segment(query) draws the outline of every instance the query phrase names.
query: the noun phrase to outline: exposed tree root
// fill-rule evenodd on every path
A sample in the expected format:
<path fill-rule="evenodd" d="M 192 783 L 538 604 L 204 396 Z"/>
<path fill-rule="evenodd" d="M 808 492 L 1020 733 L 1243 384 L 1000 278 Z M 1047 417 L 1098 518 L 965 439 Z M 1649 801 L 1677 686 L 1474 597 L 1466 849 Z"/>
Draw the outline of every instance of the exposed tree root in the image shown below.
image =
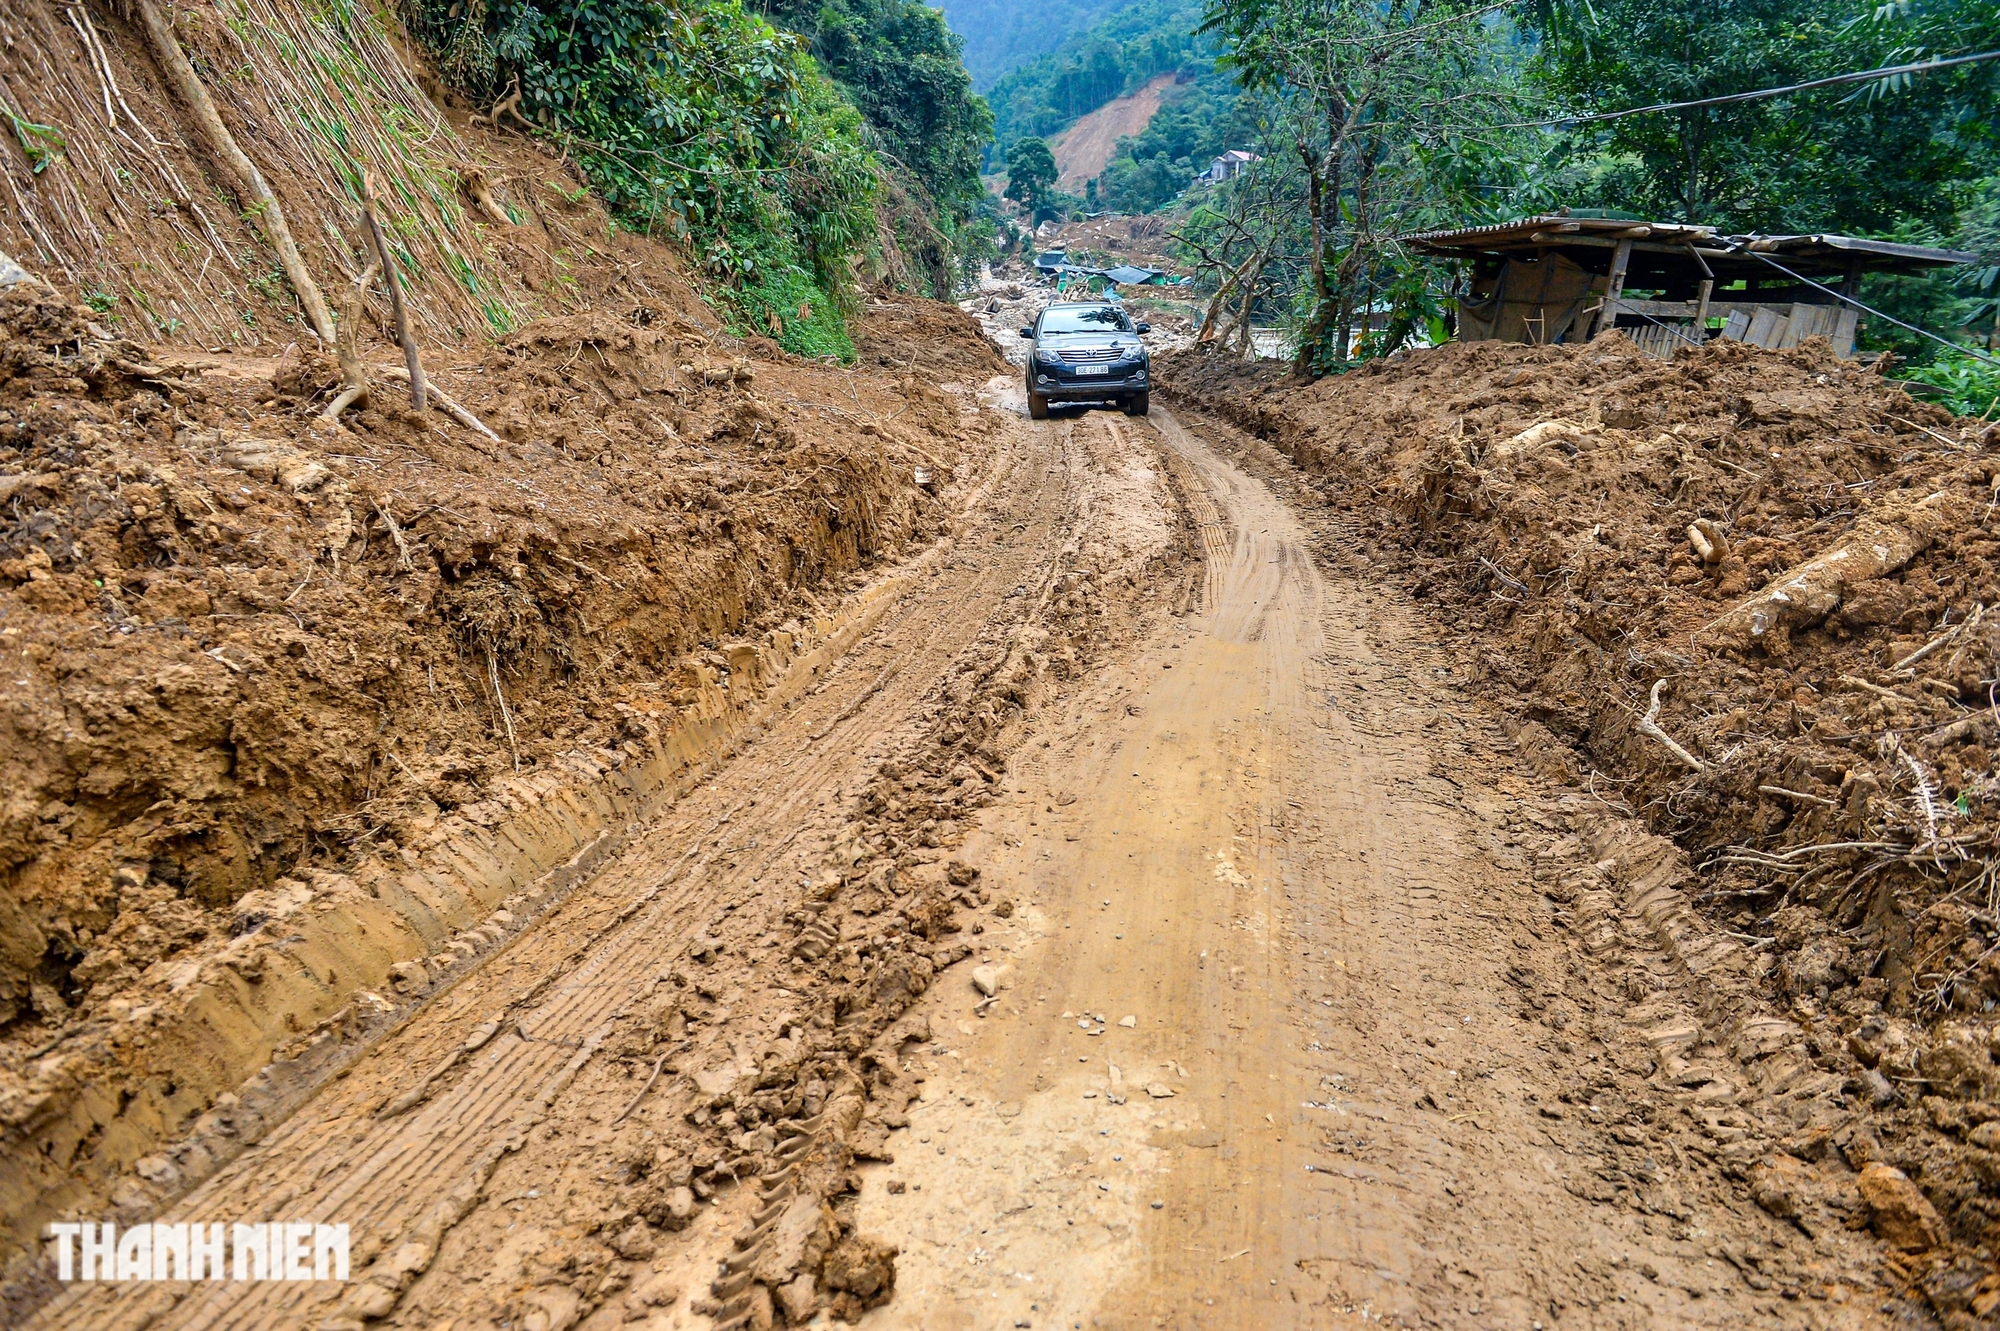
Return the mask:
<path fill-rule="evenodd" d="M 378 260 L 371 263 L 356 280 L 344 301 L 341 320 L 333 341 L 344 385 L 343 389 L 321 413 L 320 420 L 337 424 L 341 413 L 356 402 L 366 400 L 369 390 L 365 367 L 355 346 L 364 293 L 380 269 Z"/>
<path fill-rule="evenodd" d="M 1706 770 L 1706 764 L 1689 752 L 1664 732 L 1656 722 L 1661 708 L 1661 693 L 1665 680 L 1657 680 L 1651 689 L 1649 709 L 1636 726 L 1640 732 L 1657 741 L 1689 768 L 1698 772 Z"/>
<path fill-rule="evenodd" d="M 512 226 L 514 222 L 497 200 L 483 171 L 473 167 L 462 168 L 460 178 L 461 188 L 482 215 L 497 225 Z"/>

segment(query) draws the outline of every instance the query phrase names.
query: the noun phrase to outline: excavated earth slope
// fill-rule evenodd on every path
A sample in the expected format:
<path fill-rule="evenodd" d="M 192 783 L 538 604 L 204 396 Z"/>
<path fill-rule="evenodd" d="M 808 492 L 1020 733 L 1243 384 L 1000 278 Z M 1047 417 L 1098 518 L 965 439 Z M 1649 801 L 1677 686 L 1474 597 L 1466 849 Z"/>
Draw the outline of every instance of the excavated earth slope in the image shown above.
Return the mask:
<path fill-rule="evenodd" d="M 0 1197 L 13 1254 L 54 1211 L 98 1203 L 135 1160 L 149 1159 L 120 1198 L 129 1208 L 178 1189 L 213 1164 L 148 1156 L 262 1067 L 272 1113 L 310 1082 L 304 1051 L 379 1024 L 514 926 L 523 889 L 548 893 L 676 774 L 716 760 L 746 705 L 843 646 L 848 596 L 882 560 L 930 541 L 984 454 L 986 425 L 950 376 L 984 377 L 999 362 L 957 311 L 876 300 L 865 321 L 879 373 L 844 372 L 724 337 L 706 309 L 657 266 L 651 277 L 678 301 L 632 301 L 527 327 L 476 359 L 432 364 L 432 377 L 498 432 L 490 440 L 440 414 L 416 417 L 387 382 L 338 432 L 313 419 L 337 377 L 314 357 L 160 356 L 114 337 L 34 283 L 0 295 L 1 638 L 6 651 L 0 868 L 0 1115 L 8 1135 Z"/>
<path fill-rule="evenodd" d="M 1197 350 L 1161 367 L 1176 396 L 1278 450 L 1295 470 L 1300 498 L 1343 516 L 1345 544 L 1330 555 L 1433 605 L 1483 694 L 1503 704 L 1516 739 L 1547 776 L 1674 839 L 1692 859 L 1686 884 L 1700 913 L 1755 954 L 1761 990 L 1799 1030 L 1794 1056 L 1830 1077 L 1829 1091 L 1708 1127 L 1750 1197 L 1804 1227 L 1813 1208 L 1839 1222 L 1866 1224 L 1869 1171 L 1890 1165 L 1916 1182 L 1942 1219 L 1901 1235 L 1885 1269 L 1953 1325 L 1983 1321 L 2000 1303 L 2000 1127 L 2000 884 L 1997 879 L 2000 623 L 1998 426 L 1955 419 L 1813 341 L 1781 355 L 1723 342 L 1661 363 L 1614 337 L 1571 349 L 1474 344 L 1407 353 L 1313 385 Z"/>

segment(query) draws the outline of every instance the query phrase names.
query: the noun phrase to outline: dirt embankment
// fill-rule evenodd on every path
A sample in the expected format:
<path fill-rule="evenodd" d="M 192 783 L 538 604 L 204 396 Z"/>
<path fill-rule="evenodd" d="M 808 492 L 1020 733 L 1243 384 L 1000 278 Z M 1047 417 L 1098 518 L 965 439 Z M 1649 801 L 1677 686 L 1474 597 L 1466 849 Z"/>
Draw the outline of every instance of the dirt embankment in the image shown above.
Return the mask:
<path fill-rule="evenodd" d="M 257 927 L 290 886 L 410 861 L 460 811 L 473 812 L 504 782 L 568 773 L 569 754 L 617 764 L 701 709 L 762 653 L 803 643 L 815 616 L 872 564 L 934 534 L 947 506 L 935 493 L 978 464 L 981 417 L 927 380 L 942 364 L 979 379 L 1001 364 L 958 311 L 877 300 L 861 331 L 881 374 L 845 372 L 723 337 L 683 287 L 675 300 L 608 301 L 600 311 L 541 322 L 433 376 L 498 432 L 497 444 L 437 414 L 418 418 L 379 378 L 373 405 L 336 432 L 313 420 L 338 375 L 313 356 L 173 358 L 112 337 L 45 288 L 25 284 L 0 297 L 0 397 L 9 429 L 0 445 L 0 639 L 8 656 L 0 754 L 7 796 L 0 824 L 0 1095 L 13 1130 L 29 1132 L 75 1089 L 63 1061 L 185 982 L 191 966 Z M 168 1128 L 217 1090 L 166 1078 Z M 674 291 L 671 265 L 655 264 L 652 284 Z M 88 1130 L 64 1150 L 98 1149 Z"/>
<path fill-rule="evenodd" d="M 1995 527 L 1996 427 L 1954 419 L 1813 342 L 1786 354 L 1721 343 L 1662 364 L 1611 338 L 1573 349 L 1451 344 L 1301 387 L 1278 370 L 1190 352 L 1161 367 L 1176 394 L 1275 444 L 1300 466 L 1329 505 L 1373 518 L 1365 559 L 1449 616 L 1541 765 L 1673 837 L 1693 859 L 1699 905 L 1764 956 L 1764 982 L 1807 1031 L 1807 1047 L 1824 1068 L 1845 1072 L 1843 1123 L 1787 1150 L 1904 1169 L 1944 1214 L 1952 1241 L 1907 1259 L 1940 1314 L 1983 1317 L 1999 1299 L 1979 1284 L 2000 1244 L 2000 1099 L 2000 891 L 1994 880 L 2000 813 L 1994 680 L 2000 673 L 2000 527 Z"/>

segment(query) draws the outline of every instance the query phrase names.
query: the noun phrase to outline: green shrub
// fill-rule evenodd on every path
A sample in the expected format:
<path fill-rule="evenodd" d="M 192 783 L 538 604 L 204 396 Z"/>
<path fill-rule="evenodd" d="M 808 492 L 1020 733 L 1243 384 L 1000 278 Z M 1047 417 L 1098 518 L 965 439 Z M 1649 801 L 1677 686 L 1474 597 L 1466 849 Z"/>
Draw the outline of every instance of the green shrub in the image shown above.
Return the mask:
<path fill-rule="evenodd" d="M 1905 370 L 1899 378 L 1927 386 L 1937 391 L 1923 395 L 1959 415 L 1989 419 L 2000 415 L 2000 366 L 1964 353 L 1941 350 L 1929 363 Z"/>
<path fill-rule="evenodd" d="M 437 56 L 439 68 L 470 96 L 487 103 L 518 87 L 521 112 L 578 164 L 624 226 L 683 241 L 741 314 L 760 323 L 769 315 L 788 331 L 800 307 L 812 311 L 800 343 L 825 343 L 825 319 L 839 324 L 847 297 L 847 258 L 871 239 L 877 163 L 863 142 L 859 116 L 823 76 L 795 36 L 781 32 L 734 0 L 701 0 L 677 9 L 654 0 L 592 0 L 544 7 L 522 0 L 451 0 L 404 0 L 411 29 Z M 813 289 L 817 299 L 790 301 L 800 284 Z"/>

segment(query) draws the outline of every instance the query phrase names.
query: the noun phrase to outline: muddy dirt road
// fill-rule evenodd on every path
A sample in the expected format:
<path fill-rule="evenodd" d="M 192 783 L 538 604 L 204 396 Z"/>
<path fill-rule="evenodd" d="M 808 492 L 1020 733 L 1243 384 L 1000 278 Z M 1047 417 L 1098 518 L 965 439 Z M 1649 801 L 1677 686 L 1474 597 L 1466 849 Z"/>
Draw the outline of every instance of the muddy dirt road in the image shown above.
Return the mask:
<path fill-rule="evenodd" d="M 285 1217 L 350 1224 L 355 1282 L 74 1287 L 41 1309 L 40 1326 L 566 1328 L 782 1325 L 840 1316 L 874 1327 L 1865 1326 L 1918 1317 L 1879 1286 L 1876 1239 L 1824 1218 L 1811 1178 L 1771 1179 L 1753 1164 L 1775 1135 L 1804 1130 L 1824 1073 L 1788 1051 L 1789 1023 L 1758 1008 L 1745 949 L 1696 923 L 1672 887 L 1672 848 L 1536 774 L 1497 716 L 1455 687 L 1465 664 L 1401 596 L 1371 584 L 1364 555 L 1287 492 L 1281 464 L 1206 423 L 1093 414 L 1031 425 L 996 379 L 988 399 L 1009 416 L 992 470 L 947 542 L 873 590 L 880 615 L 869 635 L 548 917 L 419 1014 L 165 1218 Z M 828 975 L 858 985 L 898 887 L 876 852 L 911 879 L 961 888 L 962 929 L 939 929 L 913 1007 L 782 1110 L 743 1093 L 840 1040 L 845 1015 L 824 1002 Z M 974 715 L 996 719 L 981 753 L 948 769 L 958 815 L 913 820 L 898 793 Z M 893 1298 L 882 1298 L 882 1245 L 896 1249 Z"/>

